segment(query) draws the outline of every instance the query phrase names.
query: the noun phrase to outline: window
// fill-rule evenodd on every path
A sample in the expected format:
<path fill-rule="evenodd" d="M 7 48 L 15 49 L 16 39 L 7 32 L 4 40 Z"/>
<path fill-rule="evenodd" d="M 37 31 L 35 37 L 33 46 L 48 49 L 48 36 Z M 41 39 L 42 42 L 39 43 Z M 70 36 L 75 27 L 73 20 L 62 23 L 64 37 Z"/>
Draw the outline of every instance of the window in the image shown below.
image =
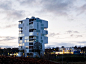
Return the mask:
<path fill-rule="evenodd" d="M 19 46 L 22 46 L 22 44 L 19 44 Z"/>
<path fill-rule="evenodd" d="M 22 40 L 20 40 L 20 43 L 22 43 Z"/>
<path fill-rule="evenodd" d="M 29 52 L 32 52 L 32 50 L 29 50 Z"/>
<path fill-rule="evenodd" d="M 42 23 L 42 20 L 40 20 L 40 23 Z"/>
<path fill-rule="evenodd" d="M 36 32 L 36 30 L 32 30 L 35 32 Z"/>
<path fill-rule="evenodd" d="M 29 47 L 27 46 L 24 47 L 27 49 L 29 49 Z"/>
<path fill-rule="evenodd" d="M 29 46 L 29 49 L 33 49 L 33 46 Z"/>
<path fill-rule="evenodd" d="M 22 33 L 24 31 L 19 31 L 19 33 Z"/>
<path fill-rule="evenodd" d="M 29 22 L 36 20 L 37 19 L 29 19 Z"/>
<path fill-rule="evenodd" d="M 40 30 L 35 30 L 38 32 L 40 32 Z"/>
<path fill-rule="evenodd" d="M 44 26 L 44 24 L 41 24 L 41 26 Z"/>
<path fill-rule="evenodd" d="M 38 40 L 35 41 L 38 42 Z"/>
<path fill-rule="evenodd" d="M 23 45 L 24 47 L 24 42 Z"/>
<path fill-rule="evenodd" d="M 38 36 L 35 37 L 38 39 Z"/>
<path fill-rule="evenodd" d="M 19 34 L 19 38 L 20 37 L 24 36 L 24 34 Z"/>
<path fill-rule="evenodd" d="M 22 37 L 20 37 L 20 40 L 22 40 Z"/>
<path fill-rule="evenodd" d="M 33 53 L 27 53 L 27 55 L 33 55 Z"/>
<path fill-rule="evenodd" d="M 25 39 L 29 39 L 29 37 L 27 36 L 25 36 Z"/>
<path fill-rule="evenodd" d="M 41 34 L 41 36 L 44 36 L 44 34 Z"/>
<path fill-rule="evenodd" d="M 19 27 L 19 30 L 23 30 L 22 26 L 20 29 Z"/>
<path fill-rule="evenodd" d="M 43 42 L 43 40 L 40 41 Z"/>
<path fill-rule="evenodd" d="M 26 41 L 29 42 L 29 40 Z"/>
<path fill-rule="evenodd" d="M 33 45 L 33 43 L 29 43 L 29 45 Z"/>
<path fill-rule="evenodd" d="M 30 42 L 34 42 L 34 40 L 30 40 L 32 41 L 28 41 Z"/>
<path fill-rule="evenodd" d="M 26 40 L 25 41 L 26 43 Z"/>
<path fill-rule="evenodd" d="M 22 24 L 23 22 L 24 21 L 19 21 L 19 24 Z"/>
<path fill-rule="evenodd" d="M 39 24 L 37 22 L 37 30 L 39 28 Z"/>

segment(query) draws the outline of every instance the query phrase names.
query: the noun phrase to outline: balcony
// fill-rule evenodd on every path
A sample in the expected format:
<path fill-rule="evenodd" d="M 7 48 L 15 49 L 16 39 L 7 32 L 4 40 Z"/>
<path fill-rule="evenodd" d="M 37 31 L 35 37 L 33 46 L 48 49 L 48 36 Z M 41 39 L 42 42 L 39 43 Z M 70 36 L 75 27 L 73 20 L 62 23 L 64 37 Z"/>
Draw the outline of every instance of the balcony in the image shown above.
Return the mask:
<path fill-rule="evenodd" d="M 23 37 L 25 35 L 23 34 L 19 34 L 19 37 Z"/>
<path fill-rule="evenodd" d="M 19 46 L 19 50 L 23 50 L 22 46 Z"/>
<path fill-rule="evenodd" d="M 44 37 L 44 43 L 47 44 L 48 44 L 48 37 Z"/>
<path fill-rule="evenodd" d="M 29 28 L 29 29 L 33 29 L 34 28 L 32 23 L 31 25 L 30 23 Z"/>
<path fill-rule="evenodd" d="M 29 49 L 32 50 L 33 48 L 33 46 L 29 46 Z"/>
<path fill-rule="evenodd" d="M 25 52 L 28 53 L 29 53 L 29 49 L 26 49 Z"/>
<path fill-rule="evenodd" d="M 28 44 L 30 45 L 28 46 L 33 46 L 33 42 Z"/>
<path fill-rule="evenodd" d="M 29 32 L 29 36 L 36 36 L 38 34 L 35 32 Z"/>
<path fill-rule="evenodd" d="M 37 38 L 35 36 L 31 36 L 30 35 L 29 40 L 35 40 Z"/>
<path fill-rule="evenodd" d="M 23 22 L 24 21 L 19 21 L 19 24 L 22 24 Z"/>
<path fill-rule="evenodd" d="M 19 28 L 23 27 L 23 24 L 19 24 Z"/>
<path fill-rule="evenodd" d="M 48 33 L 48 31 L 47 30 L 43 30 L 43 34 L 47 35 Z"/>
<path fill-rule="evenodd" d="M 48 28 L 48 21 L 43 21 L 44 27 L 44 28 Z"/>

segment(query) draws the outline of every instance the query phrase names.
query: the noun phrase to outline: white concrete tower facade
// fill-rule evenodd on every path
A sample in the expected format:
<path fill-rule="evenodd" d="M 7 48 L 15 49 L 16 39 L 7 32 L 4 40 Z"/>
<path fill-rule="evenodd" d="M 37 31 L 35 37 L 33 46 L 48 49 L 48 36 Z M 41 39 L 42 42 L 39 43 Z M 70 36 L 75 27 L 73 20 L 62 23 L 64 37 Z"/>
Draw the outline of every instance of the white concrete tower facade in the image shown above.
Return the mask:
<path fill-rule="evenodd" d="M 18 39 L 19 37 L 18 41 L 19 45 L 19 49 L 20 53 L 19 51 L 20 56 L 30 57 L 28 56 L 33 57 L 34 57 L 38 55 L 36 51 L 34 53 L 33 49 L 37 46 L 33 45 L 37 42 L 41 43 L 41 49 L 40 54 L 43 55 L 45 50 L 45 48 L 44 44 L 47 44 L 48 42 L 48 37 L 46 36 L 48 33 L 48 31 L 46 30 L 48 27 L 48 21 L 43 20 L 38 18 L 33 17 L 31 18 L 27 18 L 24 20 L 19 21 L 19 35 Z"/>

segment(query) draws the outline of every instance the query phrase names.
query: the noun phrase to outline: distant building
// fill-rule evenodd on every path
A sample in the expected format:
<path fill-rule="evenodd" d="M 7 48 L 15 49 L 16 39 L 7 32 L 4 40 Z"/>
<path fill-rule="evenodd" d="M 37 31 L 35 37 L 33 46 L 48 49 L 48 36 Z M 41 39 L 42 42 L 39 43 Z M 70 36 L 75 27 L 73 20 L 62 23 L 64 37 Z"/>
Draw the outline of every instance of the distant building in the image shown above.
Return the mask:
<path fill-rule="evenodd" d="M 18 40 L 19 46 L 19 52 L 20 50 L 19 55 L 22 56 L 29 57 L 27 56 L 34 57 L 38 55 L 38 53 L 36 52 L 34 52 L 34 48 L 36 48 L 36 43 L 38 42 L 42 44 L 38 46 L 41 48 L 40 54 L 43 55 L 45 50 L 45 48 L 44 44 L 47 44 L 48 42 L 48 37 L 46 36 L 48 33 L 47 29 L 48 27 L 48 21 L 43 20 L 38 18 L 33 17 L 31 18 L 27 18 L 24 20 L 20 20 L 19 23 L 19 36 Z"/>

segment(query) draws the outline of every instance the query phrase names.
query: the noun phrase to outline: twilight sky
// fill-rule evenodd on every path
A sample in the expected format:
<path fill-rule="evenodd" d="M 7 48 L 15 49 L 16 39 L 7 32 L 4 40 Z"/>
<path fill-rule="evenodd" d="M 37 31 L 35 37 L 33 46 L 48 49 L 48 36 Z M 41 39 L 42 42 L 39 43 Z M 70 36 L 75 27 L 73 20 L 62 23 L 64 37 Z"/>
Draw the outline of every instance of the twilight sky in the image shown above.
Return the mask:
<path fill-rule="evenodd" d="M 18 21 L 21 20 L 22 20 L 28 17 L 29 18 L 33 17 L 31 16 L 38 17 L 41 19 L 49 21 L 48 22 L 48 44 L 46 44 L 46 47 L 54 47 L 58 46 L 59 47 L 63 46 L 68 47 L 77 45 L 78 46 L 86 46 L 86 0 L 0 0 L 0 47 L 18 47 Z"/>

